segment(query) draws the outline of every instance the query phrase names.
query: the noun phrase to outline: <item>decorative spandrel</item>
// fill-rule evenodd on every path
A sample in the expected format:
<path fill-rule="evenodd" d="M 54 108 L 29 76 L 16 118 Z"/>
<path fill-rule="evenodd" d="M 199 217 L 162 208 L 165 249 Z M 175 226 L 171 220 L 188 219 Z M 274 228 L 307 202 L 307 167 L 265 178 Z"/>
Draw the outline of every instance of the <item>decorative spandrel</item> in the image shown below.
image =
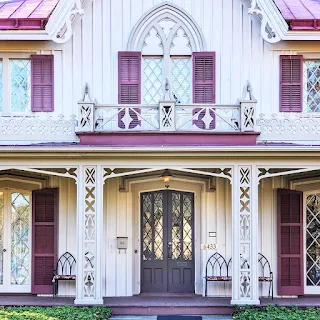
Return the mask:
<path fill-rule="evenodd" d="M 307 197 L 306 204 L 306 217 L 307 215 L 306 224 L 306 280 L 307 286 L 320 286 L 320 194 L 312 194 Z"/>
<path fill-rule="evenodd" d="M 191 195 L 188 195 L 184 194 L 183 197 L 183 256 L 184 260 L 192 260 L 193 256 L 192 249 L 192 199 Z"/>
<path fill-rule="evenodd" d="M 181 194 L 179 193 L 172 193 L 172 260 L 176 260 L 181 258 L 181 252 L 182 232 L 182 223 L 181 202 Z"/>
<path fill-rule="evenodd" d="M 18 285 L 25 285 L 30 283 L 30 271 L 29 258 L 30 250 L 29 246 L 30 226 L 30 199 L 29 195 L 21 193 L 16 192 L 11 194 L 11 284 Z"/>
<path fill-rule="evenodd" d="M 4 234 L 4 193 L 2 192 L 0 192 L 0 285 L 4 284 L 3 283 L 3 256 Z"/>

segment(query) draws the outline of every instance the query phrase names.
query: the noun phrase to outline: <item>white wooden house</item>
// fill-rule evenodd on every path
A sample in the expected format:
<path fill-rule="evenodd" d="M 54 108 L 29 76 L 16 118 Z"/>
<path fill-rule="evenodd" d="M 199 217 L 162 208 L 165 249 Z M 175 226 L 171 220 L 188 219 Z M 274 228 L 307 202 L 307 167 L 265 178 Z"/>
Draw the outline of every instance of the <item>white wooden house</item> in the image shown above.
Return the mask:
<path fill-rule="evenodd" d="M 268 259 L 273 273 L 275 297 L 320 294 L 320 163 L 320 3 L 307 0 L 183 0 L 7 0 L 0 8 L 0 293 L 52 294 L 52 271 L 59 257 L 67 251 L 76 258 L 75 281 L 59 282 L 58 296 L 75 296 L 76 304 L 101 304 L 103 297 L 133 296 L 145 292 L 205 294 L 206 263 L 212 254 L 219 252 L 229 263 L 230 282 L 209 282 L 207 292 L 210 297 L 229 296 L 232 304 L 260 304 L 259 296 L 268 296 L 269 284 L 260 281 L 259 252 Z"/>

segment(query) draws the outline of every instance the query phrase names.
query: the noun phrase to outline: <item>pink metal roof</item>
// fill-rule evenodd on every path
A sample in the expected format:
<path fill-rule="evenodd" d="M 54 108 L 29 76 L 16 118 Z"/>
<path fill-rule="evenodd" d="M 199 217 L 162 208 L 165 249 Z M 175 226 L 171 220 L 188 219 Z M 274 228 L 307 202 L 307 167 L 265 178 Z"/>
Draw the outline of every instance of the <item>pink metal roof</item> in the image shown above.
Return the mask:
<path fill-rule="evenodd" d="M 320 0 L 274 0 L 275 4 L 276 4 L 285 20 L 289 23 L 290 29 L 295 30 L 320 30 Z"/>
<path fill-rule="evenodd" d="M 0 30 L 11 29 L 43 29 L 51 14 L 54 9 L 59 1 L 60 0 L 10 0 L 0 3 Z"/>

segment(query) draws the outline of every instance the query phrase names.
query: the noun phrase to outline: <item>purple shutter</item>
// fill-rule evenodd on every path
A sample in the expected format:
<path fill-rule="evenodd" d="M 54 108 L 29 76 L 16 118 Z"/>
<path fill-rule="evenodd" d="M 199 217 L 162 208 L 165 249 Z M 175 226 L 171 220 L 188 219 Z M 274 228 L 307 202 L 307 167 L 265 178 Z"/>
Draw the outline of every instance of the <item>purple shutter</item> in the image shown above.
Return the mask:
<path fill-rule="evenodd" d="M 278 212 L 277 226 L 278 232 L 278 239 L 277 243 L 278 247 L 278 295 L 301 295 L 304 293 L 303 268 L 303 207 L 302 193 L 303 192 L 283 189 L 278 189 L 278 200 L 277 198 Z"/>
<path fill-rule="evenodd" d="M 126 52 L 118 52 L 118 102 L 120 104 L 141 104 L 141 52 L 132 52 L 128 51 Z M 136 112 L 141 113 L 141 110 L 137 108 L 128 112 L 132 120 L 129 126 L 129 130 L 141 125 Z M 122 120 L 124 116 L 125 112 L 123 111 L 119 113 L 118 123 L 119 127 L 123 129 L 125 126 Z"/>
<path fill-rule="evenodd" d="M 215 73 L 216 57 L 215 52 L 194 52 L 193 55 L 193 102 L 201 104 L 215 104 Z M 198 128 L 205 129 L 205 124 L 203 119 L 205 115 L 205 111 L 200 112 L 201 109 L 198 108 L 193 110 L 193 114 L 200 113 L 197 117 L 193 122 Z M 210 114 L 212 118 L 212 122 L 210 124 L 210 129 L 215 129 L 215 117 L 214 113 L 210 110 Z"/>
<path fill-rule="evenodd" d="M 303 78 L 303 57 L 300 55 L 293 56 L 282 55 L 280 58 L 280 112 L 302 112 L 302 100 Z"/>
<path fill-rule="evenodd" d="M 33 191 L 33 202 L 32 225 L 32 294 L 47 294 L 52 293 L 52 282 L 53 272 L 56 267 L 57 255 L 57 237 L 58 215 L 58 189 L 55 188 L 51 189 L 46 189 Z"/>
<path fill-rule="evenodd" d="M 53 55 L 32 55 L 31 58 L 31 101 L 31 111 L 36 112 L 54 112 L 54 60 Z"/>

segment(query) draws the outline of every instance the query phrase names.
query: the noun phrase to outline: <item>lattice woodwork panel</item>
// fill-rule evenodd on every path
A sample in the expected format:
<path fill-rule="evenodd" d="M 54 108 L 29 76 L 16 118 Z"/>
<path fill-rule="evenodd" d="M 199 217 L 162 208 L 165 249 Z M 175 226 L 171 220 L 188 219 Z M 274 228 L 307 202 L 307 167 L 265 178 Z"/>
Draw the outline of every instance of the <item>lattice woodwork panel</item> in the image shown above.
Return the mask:
<path fill-rule="evenodd" d="M 251 277 L 250 273 L 251 259 L 251 231 L 250 233 L 251 225 L 251 168 L 249 167 L 239 167 L 240 178 L 239 182 L 240 194 L 239 200 L 240 227 L 240 255 L 241 255 L 239 268 L 240 270 L 240 285 L 239 289 L 240 293 L 240 299 L 246 299 L 251 297 Z"/>

